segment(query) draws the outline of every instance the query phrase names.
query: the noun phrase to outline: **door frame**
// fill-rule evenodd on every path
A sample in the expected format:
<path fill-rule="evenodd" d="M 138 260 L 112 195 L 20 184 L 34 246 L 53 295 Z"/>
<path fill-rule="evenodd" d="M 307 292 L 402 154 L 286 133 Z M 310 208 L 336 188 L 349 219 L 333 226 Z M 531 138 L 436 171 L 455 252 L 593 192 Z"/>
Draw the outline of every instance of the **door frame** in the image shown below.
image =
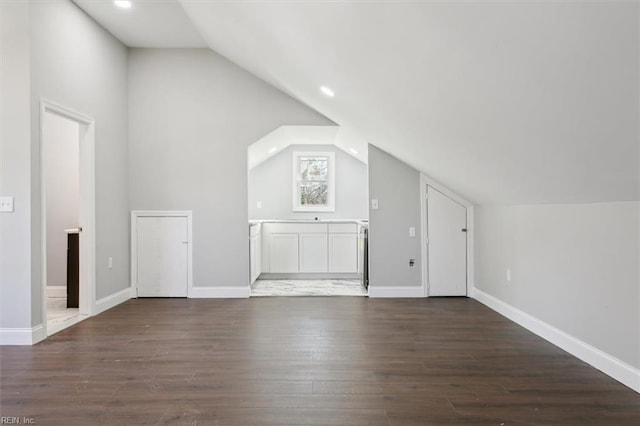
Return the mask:
<path fill-rule="evenodd" d="M 44 156 L 46 151 L 44 131 L 45 127 L 44 123 L 46 114 L 49 113 L 79 123 L 79 225 L 82 229 L 79 236 L 80 240 L 79 309 L 80 314 L 76 322 L 93 315 L 96 311 L 96 271 L 95 194 L 95 120 L 89 116 L 42 97 L 40 103 L 39 132 L 40 166 L 39 164 L 40 180 L 40 222 L 41 244 L 40 248 L 41 264 L 41 302 L 42 324 L 44 331 L 44 336 L 50 336 L 47 327 L 47 257 L 46 192 L 45 167 Z M 66 328 L 73 324 L 65 324 Z"/>
<path fill-rule="evenodd" d="M 192 211 L 168 211 L 146 210 L 131 210 L 131 280 L 130 291 L 134 298 L 138 298 L 138 289 L 137 274 L 138 270 L 137 257 L 137 219 L 144 217 L 183 217 L 187 219 L 187 236 L 188 240 L 187 245 L 187 298 L 193 297 L 193 248 L 192 225 Z"/>
<path fill-rule="evenodd" d="M 428 242 L 427 193 L 429 185 L 454 201 L 462 205 L 466 208 L 467 233 L 467 246 L 466 250 L 467 262 L 467 280 L 466 296 L 470 297 L 475 287 L 474 282 L 474 205 L 469 201 L 428 176 L 420 173 L 420 195 L 421 217 L 421 244 L 422 278 L 422 286 L 424 297 L 429 297 L 429 273 L 428 254 L 429 246 Z"/>

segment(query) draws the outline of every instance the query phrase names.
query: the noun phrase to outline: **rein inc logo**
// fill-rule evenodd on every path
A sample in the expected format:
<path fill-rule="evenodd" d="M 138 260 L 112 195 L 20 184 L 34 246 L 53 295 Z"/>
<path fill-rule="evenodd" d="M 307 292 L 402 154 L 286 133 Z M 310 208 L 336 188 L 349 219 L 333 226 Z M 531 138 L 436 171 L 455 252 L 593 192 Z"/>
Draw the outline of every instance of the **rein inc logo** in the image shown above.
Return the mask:
<path fill-rule="evenodd" d="M 35 424 L 35 420 L 34 418 L 26 417 L 15 417 L 3 416 L 1 417 L 0 418 L 0 425 L 5 424 L 9 425 L 30 424 Z"/>

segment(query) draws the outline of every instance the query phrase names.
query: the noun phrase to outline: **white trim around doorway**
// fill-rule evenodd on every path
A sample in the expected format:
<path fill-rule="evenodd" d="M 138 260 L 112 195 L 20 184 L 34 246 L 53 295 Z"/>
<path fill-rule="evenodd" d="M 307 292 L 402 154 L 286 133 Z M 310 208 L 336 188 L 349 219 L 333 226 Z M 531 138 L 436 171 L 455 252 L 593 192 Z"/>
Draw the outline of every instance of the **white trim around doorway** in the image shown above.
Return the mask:
<path fill-rule="evenodd" d="M 428 243 L 427 212 L 427 187 L 430 186 L 453 200 L 466 207 L 467 223 L 467 297 L 471 296 L 475 287 L 474 284 L 474 204 L 450 190 L 435 180 L 420 172 L 420 187 L 421 243 L 422 279 L 422 291 L 424 297 L 429 297 L 428 268 L 428 253 L 429 247 Z"/>
<path fill-rule="evenodd" d="M 137 219 L 141 217 L 185 217 L 187 220 L 188 233 L 187 268 L 187 298 L 198 297 L 194 292 L 193 281 L 193 254 L 192 211 L 154 211 L 133 210 L 131 213 L 131 277 L 130 294 L 132 298 L 137 298 L 138 293 L 137 288 L 138 284 L 137 279 Z"/>
<path fill-rule="evenodd" d="M 86 318 L 94 314 L 96 310 L 95 267 L 95 253 L 96 249 L 95 228 L 95 120 L 91 117 L 47 99 L 41 97 L 40 104 L 39 129 L 40 166 L 40 204 L 41 245 L 40 249 L 41 263 L 41 310 L 43 331 L 37 335 L 43 339 L 59 330 L 47 330 L 47 263 L 46 240 L 46 185 L 44 169 L 44 120 L 46 112 L 77 122 L 80 128 L 79 137 L 80 204 L 79 223 L 82 229 L 81 236 L 80 259 L 80 281 L 79 320 Z"/>

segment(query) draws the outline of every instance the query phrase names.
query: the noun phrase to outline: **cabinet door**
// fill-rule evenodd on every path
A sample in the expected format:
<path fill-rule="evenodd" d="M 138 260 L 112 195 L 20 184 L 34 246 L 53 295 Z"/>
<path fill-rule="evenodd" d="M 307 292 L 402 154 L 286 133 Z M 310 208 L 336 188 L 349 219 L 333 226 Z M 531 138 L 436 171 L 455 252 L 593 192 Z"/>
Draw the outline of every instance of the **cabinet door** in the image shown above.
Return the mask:
<path fill-rule="evenodd" d="M 259 237 L 257 236 L 252 236 L 250 239 L 250 282 L 253 283 L 257 278 L 260 273 L 259 268 L 259 260 L 261 251 Z"/>
<path fill-rule="evenodd" d="M 298 234 L 280 234 L 274 233 L 271 234 L 270 267 L 270 272 L 275 273 L 294 273 L 298 272 Z"/>
<path fill-rule="evenodd" d="M 357 234 L 328 234 L 329 248 L 329 272 L 344 273 L 356 273 L 358 270 L 358 259 Z"/>
<path fill-rule="evenodd" d="M 254 279 L 255 271 L 255 240 L 252 236 L 249 240 L 249 245 L 250 267 L 250 284 L 253 283 Z"/>
<path fill-rule="evenodd" d="M 255 264 L 255 276 L 254 280 L 257 279 L 262 272 L 262 240 L 261 235 L 258 234 L 255 238 L 255 259 L 256 257 Z"/>
<path fill-rule="evenodd" d="M 312 234 L 299 234 L 300 246 L 300 252 L 299 256 L 300 266 L 300 272 L 305 272 L 316 273 L 327 272 L 327 233 L 314 233 Z"/>
<path fill-rule="evenodd" d="M 132 237 L 137 238 L 137 250 L 135 254 L 137 263 L 137 291 L 139 297 L 187 297 L 188 273 L 188 222 L 186 217 L 168 217 L 137 217 L 137 233 Z"/>

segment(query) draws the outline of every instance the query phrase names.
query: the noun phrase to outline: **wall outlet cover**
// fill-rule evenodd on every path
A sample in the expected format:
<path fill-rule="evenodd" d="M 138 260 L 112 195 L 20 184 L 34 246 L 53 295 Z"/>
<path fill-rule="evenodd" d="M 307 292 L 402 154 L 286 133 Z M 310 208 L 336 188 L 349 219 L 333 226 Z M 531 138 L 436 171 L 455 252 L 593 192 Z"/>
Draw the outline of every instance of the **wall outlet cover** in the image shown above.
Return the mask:
<path fill-rule="evenodd" d="M 11 213 L 14 212 L 14 197 L 10 196 L 4 196 L 0 197 L 0 212 L 7 212 Z"/>

